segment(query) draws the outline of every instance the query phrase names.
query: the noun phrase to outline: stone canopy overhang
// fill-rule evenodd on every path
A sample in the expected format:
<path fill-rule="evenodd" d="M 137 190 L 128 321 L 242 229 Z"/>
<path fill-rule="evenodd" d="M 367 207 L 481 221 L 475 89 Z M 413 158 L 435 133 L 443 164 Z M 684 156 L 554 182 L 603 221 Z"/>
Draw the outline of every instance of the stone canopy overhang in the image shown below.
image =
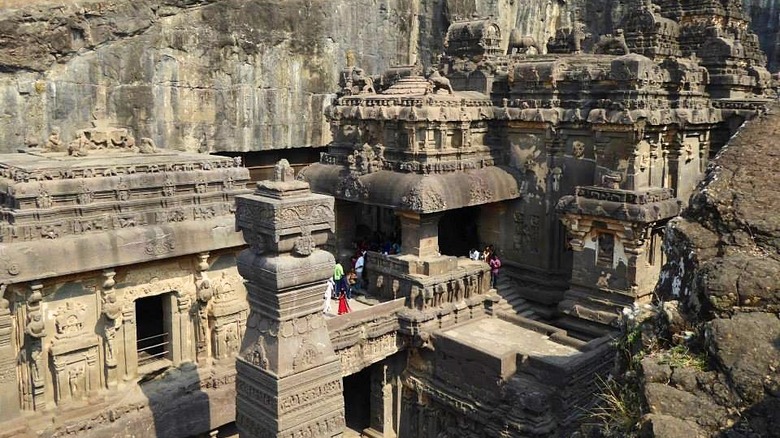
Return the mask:
<path fill-rule="evenodd" d="M 405 173 L 385 170 L 361 175 L 356 172 L 350 172 L 345 166 L 316 163 L 302 169 L 298 177 L 308 182 L 314 192 L 328 194 L 338 199 L 420 213 L 433 213 L 520 198 L 525 189 L 519 178 L 507 166 L 490 166 L 478 169 L 458 171 L 449 173 L 431 174 Z"/>
<path fill-rule="evenodd" d="M 565 196 L 560 199 L 555 210 L 562 215 L 586 216 L 604 218 L 644 225 L 668 219 L 679 215 L 682 209 L 682 202 L 675 197 L 670 189 L 660 188 L 632 191 L 599 187 L 577 187 L 574 195 Z"/>

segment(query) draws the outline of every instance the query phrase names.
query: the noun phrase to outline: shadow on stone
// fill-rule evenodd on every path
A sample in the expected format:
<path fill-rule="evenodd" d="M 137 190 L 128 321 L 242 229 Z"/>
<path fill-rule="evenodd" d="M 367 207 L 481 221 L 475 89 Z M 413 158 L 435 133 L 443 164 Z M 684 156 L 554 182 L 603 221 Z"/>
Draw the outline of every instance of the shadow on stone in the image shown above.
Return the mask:
<path fill-rule="evenodd" d="M 148 380 L 139 382 L 141 390 L 148 398 L 153 420 L 153 435 L 158 438 L 195 436 L 199 434 L 206 433 L 212 428 L 211 413 L 212 406 L 209 397 L 201 388 L 201 378 L 194 364 L 185 364 L 178 368 L 170 368 L 159 373 L 146 375 Z"/>

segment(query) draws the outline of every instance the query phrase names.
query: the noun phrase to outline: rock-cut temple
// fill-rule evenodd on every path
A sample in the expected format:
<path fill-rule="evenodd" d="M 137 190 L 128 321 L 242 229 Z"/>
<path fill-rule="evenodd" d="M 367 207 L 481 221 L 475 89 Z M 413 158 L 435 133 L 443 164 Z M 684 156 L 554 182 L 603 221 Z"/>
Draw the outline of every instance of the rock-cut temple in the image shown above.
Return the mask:
<path fill-rule="evenodd" d="M 341 72 L 340 91 L 326 111 L 333 139 L 319 160 L 296 174 L 284 159 L 277 164 L 273 178 L 248 189 L 249 173 L 237 159 L 159 150 L 145 138 L 137 143 L 125 129 L 95 125 L 67 144 L 54 132 L 45 147 L 0 157 L 2 216 L 0 232 L 0 436 L 193 436 L 235 421 L 241 437 L 274 438 L 359 436 L 416 438 L 569 436 L 592 403 L 598 376 L 608 373 L 613 355 L 611 342 L 624 308 L 649 302 L 665 258 L 661 247 L 665 222 L 679 214 L 712 158 L 745 120 L 761 113 L 775 93 L 765 58 L 737 1 L 637 0 L 613 34 L 592 36 L 578 20 L 543 43 L 502 28 L 490 18 L 472 18 L 450 24 L 442 57 L 434 67 L 401 66 L 374 76 L 351 64 Z M 323 294 L 336 260 L 347 266 L 358 242 L 378 235 L 394 239 L 401 251 L 366 253 L 366 287 L 353 312 L 339 316 L 323 313 Z M 467 257 L 469 250 L 492 245 L 503 261 L 495 287 L 487 263 Z"/>

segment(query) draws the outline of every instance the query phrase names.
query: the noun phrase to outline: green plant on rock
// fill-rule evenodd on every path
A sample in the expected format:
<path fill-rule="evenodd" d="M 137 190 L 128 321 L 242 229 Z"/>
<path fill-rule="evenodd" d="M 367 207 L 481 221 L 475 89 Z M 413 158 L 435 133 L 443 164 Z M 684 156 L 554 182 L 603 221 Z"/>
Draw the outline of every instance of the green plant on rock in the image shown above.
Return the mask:
<path fill-rule="evenodd" d="M 673 368 L 692 368 L 701 371 L 706 371 L 708 368 L 708 360 L 706 354 L 696 354 L 690 351 L 686 345 L 681 344 L 675 346 L 670 349 L 663 352 L 659 355 L 659 364 L 666 364 Z"/>

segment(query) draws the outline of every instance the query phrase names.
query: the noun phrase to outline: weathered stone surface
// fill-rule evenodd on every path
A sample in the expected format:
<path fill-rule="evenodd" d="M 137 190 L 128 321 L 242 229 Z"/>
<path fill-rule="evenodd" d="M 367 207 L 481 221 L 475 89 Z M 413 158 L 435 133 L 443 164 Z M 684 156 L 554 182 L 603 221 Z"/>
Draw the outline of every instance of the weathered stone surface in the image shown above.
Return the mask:
<path fill-rule="evenodd" d="M 648 419 L 643 430 L 650 436 L 658 436 L 682 426 L 680 422 L 695 419 L 705 436 L 777 436 L 777 416 L 772 413 L 780 404 L 780 365 L 778 303 L 778 247 L 778 195 L 773 188 L 777 179 L 775 173 L 766 171 L 778 165 L 778 155 L 769 139 L 776 134 L 780 120 L 777 107 L 773 105 L 765 115 L 747 123 L 719 154 L 706 176 L 705 182 L 691 199 L 690 207 L 668 227 L 665 245 L 669 259 L 663 270 L 657 291 L 664 300 L 680 300 L 682 313 L 672 316 L 676 323 L 662 322 L 663 338 L 687 343 L 694 348 L 706 348 L 710 370 L 675 368 L 666 383 L 664 368 L 651 363 L 661 352 L 642 361 L 646 381 L 644 389 L 651 412 L 665 414 Z"/>
<path fill-rule="evenodd" d="M 780 320 L 776 315 L 768 313 L 735 314 L 731 319 L 716 319 L 711 322 L 707 338 L 711 345 L 710 350 L 715 356 L 737 392 L 746 403 L 751 404 L 758 403 L 766 396 L 779 397 L 780 393 L 780 351 L 776 346 L 780 337 Z"/>
<path fill-rule="evenodd" d="M 66 139 L 95 116 L 129 126 L 137 137 L 150 137 L 163 146 L 175 149 L 249 151 L 327 144 L 328 133 L 321 111 L 330 98 L 330 84 L 336 83 L 347 52 L 352 50 L 368 75 L 379 74 L 392 65 L 410 64 L 418 61 L 429 66 L 442 51 L 442 41 L 449 23 L 457 17 L 493 16 L 506 32 L 516 27 L 520 35 L 529 35 L 542 45 L 558 28 L 571 27 L 573 11 L 577 10 L 593 35 L 611 33 L 627 9 L 620 1 L 497 1 L 449 0 L 441 3 L 422 0 L 357 1 L 197 0 L 140 1 L 114 0 L 107 1 L 13 2 L 0 12 L 0 66 L 0 93 L 5 115 L 0 122 L 0 150 L 7 151 L 44 140 L 53 126 L 61 126 Z M 746 2 L 771 63 L 777 56 L 775 0 Z"/>
<path fill-rule="evenodd" d="M 667 415 L 690 420 L 703 427 L 710 429 L 716 429 L 727 426 L 729 417 L 726 409 L 706 400 L 701 399 L 687 392 L 664 384 L 648 383 L 645 387 L 644 395 L 651 413 Z"/>
<path fill-rule="evenodd" d="M 642 429 L 639 436 L 650 438 L 674 438 L 685 437 L 695 438 L 707 436 L 702 430 L 698 428 L 694 422 L 685 420 L 672 416 L 660 414 L 649 414 L 642 418 Z"/>

